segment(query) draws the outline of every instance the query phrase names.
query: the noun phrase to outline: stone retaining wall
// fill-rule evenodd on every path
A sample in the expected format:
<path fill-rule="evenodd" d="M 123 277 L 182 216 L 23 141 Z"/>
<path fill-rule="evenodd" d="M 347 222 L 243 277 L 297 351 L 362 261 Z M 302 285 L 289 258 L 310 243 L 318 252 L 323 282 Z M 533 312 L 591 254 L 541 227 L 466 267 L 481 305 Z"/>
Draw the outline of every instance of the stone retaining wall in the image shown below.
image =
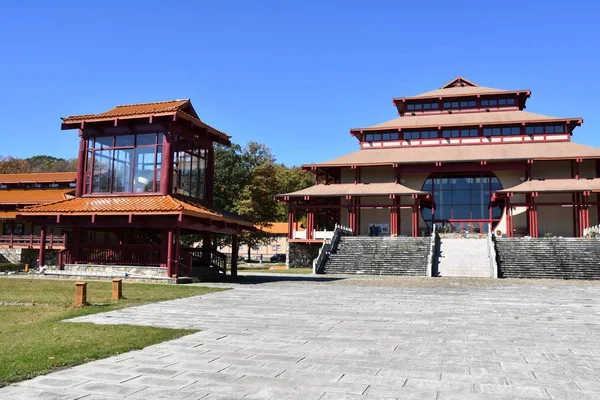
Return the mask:
<path fill-rule="evenodd" d="M 127 273 L 131 275 L 146 276 L 154 276 L 167 277 L 167 269 L 160 267 L 130 266 L 107 265 L 89 264 L 65 264 L 64 271 L 71 271 L 80 273 L 91 272 L 102 272 L 111 273 L 115 272 L 122 273 Z"/>
<path fill-rule="evenodd" d="M 287 262 L 288 268 L 312 268 L 313 262 L 318 256 L 319 250 L 323 243 L 311 243 L 313 244 L 298 242 L 289 242 L 288 247 Z"/>

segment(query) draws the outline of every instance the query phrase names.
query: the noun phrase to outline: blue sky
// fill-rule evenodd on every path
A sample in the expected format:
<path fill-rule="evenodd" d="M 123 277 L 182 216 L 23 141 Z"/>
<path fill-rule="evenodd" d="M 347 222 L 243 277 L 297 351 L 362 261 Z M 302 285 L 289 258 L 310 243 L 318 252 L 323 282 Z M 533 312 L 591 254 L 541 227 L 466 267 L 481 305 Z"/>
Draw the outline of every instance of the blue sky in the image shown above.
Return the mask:
<path fill-rule="evenodd" d="M 270 147 L 279 161 L 296 165 L 330 159 L 358 149 L 356 140 L 349 136 L 349 129 L 376 124 L 397 117 L 390 99 L 435 89 L 459 75 L 484 86 L 511 89 L 532 89 L 527 111 L 563 117 L 584 117 L 584 125 L 575 130 L 574 141 L 599 147 L 600 35 L 598 28 L 599 5 L 593 1 L 538 1 L 487 2 L 483 1 L 269 1 L 56 1 L 7 2 L 0 6 L 0 42 L 3 46 L 0 67 L 0 154 L 21 157 L 45 154 L 68 158 L 76 156 L 78 143 L 76 131 L 60 131 L 60 117 L 105 111 L 115 105 L 190 97 L 202 120 L 233 136 L 232 141 L 243 144 L 253 139 Z"/>

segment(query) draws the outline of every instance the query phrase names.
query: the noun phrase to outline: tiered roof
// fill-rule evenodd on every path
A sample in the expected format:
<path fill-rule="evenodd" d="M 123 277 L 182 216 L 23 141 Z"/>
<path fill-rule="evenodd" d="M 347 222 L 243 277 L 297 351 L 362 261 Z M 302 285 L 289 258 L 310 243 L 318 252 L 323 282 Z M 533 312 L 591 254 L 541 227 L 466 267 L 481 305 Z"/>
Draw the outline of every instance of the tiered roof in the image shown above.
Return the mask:
<path fill-rule="evenodd" d="M 40 183 L 68 183 L 75 182 L 77 176 L 77 172 L 51 172 L 49 173 L 27 173 L 5 174 L 0 174 L 0 184 L 17 184 Z"/>

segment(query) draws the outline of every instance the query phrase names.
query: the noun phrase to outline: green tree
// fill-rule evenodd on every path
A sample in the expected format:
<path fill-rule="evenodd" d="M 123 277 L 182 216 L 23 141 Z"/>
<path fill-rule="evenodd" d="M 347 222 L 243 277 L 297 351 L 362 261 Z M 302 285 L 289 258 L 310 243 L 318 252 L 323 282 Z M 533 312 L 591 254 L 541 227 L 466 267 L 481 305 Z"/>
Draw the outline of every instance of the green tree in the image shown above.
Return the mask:
<path fill-rule="evenodd" d="M 31 172 L 29 164 L 25 160 L 8 156 L 3 158 L 0 162 L 0 174 L 5 174 L 24 173 Z"/>

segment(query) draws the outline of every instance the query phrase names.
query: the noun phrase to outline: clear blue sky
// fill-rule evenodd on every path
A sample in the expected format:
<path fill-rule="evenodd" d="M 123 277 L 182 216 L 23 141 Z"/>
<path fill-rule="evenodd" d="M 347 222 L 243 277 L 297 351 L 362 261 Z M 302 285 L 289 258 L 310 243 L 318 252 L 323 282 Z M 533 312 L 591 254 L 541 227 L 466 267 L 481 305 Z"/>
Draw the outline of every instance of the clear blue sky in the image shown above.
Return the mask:
<path fill-rule="evenodd" d="M 35 1 L 4 3 L 0 7 L 0 40 L 2 51 L 0 66 L 0 155 L 22 157 L 45 154 L 68 158 L 75 157 L 78 144 L 76 131 L 60 131 L 60 117 L 105 111 L 115 105 L 190 97 L 202 120 L 233 136 L 232 141 L 243 144 L 253 139 L 270 147 L 279 161 L 292 165 L 322 161 L 359 149 L 355 140 L 349 136 L 349 129 L 371 125 L 397 117 L 390 99 L 435 89 L 459 75 L 487 87 L 533 90 L 526 110 L 561 117 L 584 117 L 584 125 L 576 129 L 573 140 L 600 147 L 600 78 L 600 6 L 594 1 L 353 1 L 147 1 Z"/>

